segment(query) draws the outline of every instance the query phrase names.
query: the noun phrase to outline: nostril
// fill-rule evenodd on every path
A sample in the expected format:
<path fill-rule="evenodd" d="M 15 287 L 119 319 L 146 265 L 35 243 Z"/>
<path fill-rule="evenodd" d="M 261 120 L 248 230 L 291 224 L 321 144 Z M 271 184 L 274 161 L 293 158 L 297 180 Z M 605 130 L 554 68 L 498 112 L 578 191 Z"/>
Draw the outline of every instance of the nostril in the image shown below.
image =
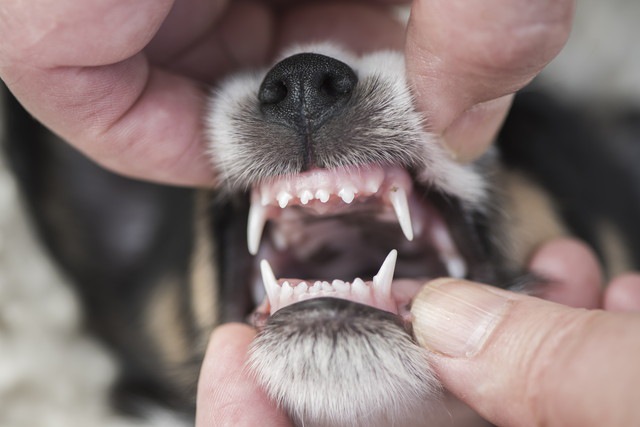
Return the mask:
<path fill-rule="evenodd" d="M 346 75 L 334 74 L 328 74 L 320 81 L 319 90 L 322 94 L 332 97 L 337 97 L 347 95 L 355 88 L 355 80 Z"/>
<path fill-rule="evenodd" d="M 358 79 L 353 69 L 346 64 L 333 58 L 318 54 L 308 53 L 301 53 L 287 58 L 276 64 L 266 75 L 259 90 L 258 97 L 261 111 L 267 121 L 296 129 L 302 133 L 313 132 L 328 120 L 343 111 L 357 84 Z"/>
<path fill-rule="evenodd" d="M 263 85 L 259 93 L 259 99 L 260 103 L 265 104 L 277 104 L 285 100 L 287 96 L 288 92 L 287 86 L 284 81 L 280 80 L 276 80 Z"/>

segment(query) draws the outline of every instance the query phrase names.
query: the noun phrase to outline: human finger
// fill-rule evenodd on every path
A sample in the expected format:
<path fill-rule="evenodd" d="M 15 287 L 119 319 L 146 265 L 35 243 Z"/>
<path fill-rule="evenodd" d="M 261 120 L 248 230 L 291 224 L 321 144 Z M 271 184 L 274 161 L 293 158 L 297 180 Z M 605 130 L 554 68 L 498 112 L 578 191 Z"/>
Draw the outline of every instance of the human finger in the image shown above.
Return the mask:
<path fill-rule="evenodd" d="M 548 300 L 573 307 L 593 309 L 602 307 L 602 281 L 603 274 L 598 260 L 592 249 L 582 242 L 571 238 L 560 238 L 544 244 L 536 251 L 529 263 L 530 270 L 545 281 L 538 289 L 534 290 L 535 295 Z"/>
<path fill-rule="evenodd" d="M 563 47 L 569 35 L 574 5 L 573 0 L 495 0 L 470 2 L 462 0 L 417 0 L 413 2 L 407 36 L 406 57 L 408 75 L 416 94 L 418 107 L 424 112 L 429 130 L 441 135 L 448 146 L 461 162 L 473 160 L 486 150 L 493 140 L 509 108 L 512 94 L 530 81 Z"/>
<path fill-rule="evenodd" d="M 640 421 L 636 390 L 640 377 L 637 356 L 640 352 L 640 314 L 631 315 L 571 308 L 536 298 L 468 282 L 446 279 L 429 283 L 413 301 L 414 331 L 419 342 L 432 352 L 432 365 L 446 388 L 494 424 L 502 426 L 544 425 L 617 426 L 637 425 Z"/>
<path fill-rule="evenodd" d="M 615 278 L 609 283 L 605 292 L 603 305 L 605 310 L 624 312 L 640 312 L 640 274 L 636 273 L 628 273 Z"/>
<path fill-rule="evenodd" d="M 3 3 L 0 12 L 0 75 L 13 93 L 33 115 L 63 138 L 107 168 L 129 176 L 177 184 L 207 186 L 213 185 L 213 173 L 205 154 L 202 121 L 205 110 L 204 91 L 200 83 L 153 66 L 141 50 L 155 34 L 170 9 L 171 1 L 146 1 L 133 3 L 120 0 L 106 0 L 80 3 L 68 0 L 54 3 L 46 2 L 35 5 L 14 1 Z M 268 27 L 256 25 L 254 35 L 258 39 L 269 37 L 258 33 Z M 19 24 L 28 21 L 28 26 Z"/>
<path fill-rule="evenodd" d="M 218 327 L 212 334 L 201 370 L 198 386 L 196 418 L 196 427 L 251 427 L 255 426 L 276 427 L 290 427 L 291 423 L 282 412 L 278 410 L 257 385 L 246 369 L 247 351 L 256 331 L 246 325 L 236 324 L 228 324 Z"/>

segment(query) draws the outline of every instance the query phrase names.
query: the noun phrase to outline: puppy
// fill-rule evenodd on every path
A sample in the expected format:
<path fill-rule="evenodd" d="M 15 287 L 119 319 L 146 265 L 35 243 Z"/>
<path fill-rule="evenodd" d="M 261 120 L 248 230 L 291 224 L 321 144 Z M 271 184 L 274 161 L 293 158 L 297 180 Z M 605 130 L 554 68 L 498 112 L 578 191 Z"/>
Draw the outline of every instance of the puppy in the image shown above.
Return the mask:
<path fill-rule="evenodd" d="M 495 208 L 497 196 L 487 178 L 495 173 L 497 164 L 494 152 L 470 167 L 457 164 L 434 136 L 426 132 L 422 117 L 415 110 L 405 77 L 403 56 L 396 52 L 379 52 L 359 57 L 325 44 L 294 48 L 264 74 L 240 75 L 226 81 L 214 95 L 208 122 L 211 143 L 209 151 L 226 193 L 250 193 L 247 233 L 247 249 L 255 257 L 250 268 L 256 302 L 266 299 L 253 317 L 261 333 L 254 344 L 250 363 L 264 389 L 302 425 L 403 425 L 438 395 L 439 385 L 429 366 L 427 354 L 415 344 L 410 333 L 408 306 L 422 284 L 430 278 L 450 276 L 506 285 L 516 284 L 521 276 L 514 262 L 506 256 L 508 237 L 490 239 L 502 233 L 504 220 Z"/>
<path fill-rule="evenodd" d="M 429 366 L 429 354 L 414 343 L 408 310 L 412 299 L 424 281 L 441 276 L 459 277 L 512 289 L 533 291 L 546 280 L 525 270 L 526 257 L 535 246 L 550 237 L 572 233 L 588 240 L 606 261 L 612 253 L 623 253 L 624 265 L 637 265 L 640 237 L 629 231 L 639 211 L 622 156 L 600 143 L 603 135 L 590 130 L 583 118 L 536 94 L 525 94 L 518 99 L 495 148 L 471 165 L 455 162 L 416 110 L 404 73 L 403 56 L 395 52 L 378 52 L 359 57 L 327 43 L 289 49 L 269 69 L 232 76 L 215 88 L 207 117 L 208 153 L 221 185 L 210 193 L 138 183 L 101 170 L 33 122 L 10 98 L 7 143 L 12 163 L 46 244 L 74 281 L 87 310 L 88 324 L 122 356 L 122 379 L 116 393 L 125 409 L 136 411 L 150 400 L 192 414 L 199 367 L 210 331 L 222 321 L 249 321 L 260 331 L 252 347 L 249 368 L 274 401 L 283 407 L 299 426 L 403 426 L 436 425 L 445 394 Z M 617 203 L 597 181 L 605 175 L 609 183 L 630 196 Z M 457 424 L 478 426 L 479 418 Z"/>

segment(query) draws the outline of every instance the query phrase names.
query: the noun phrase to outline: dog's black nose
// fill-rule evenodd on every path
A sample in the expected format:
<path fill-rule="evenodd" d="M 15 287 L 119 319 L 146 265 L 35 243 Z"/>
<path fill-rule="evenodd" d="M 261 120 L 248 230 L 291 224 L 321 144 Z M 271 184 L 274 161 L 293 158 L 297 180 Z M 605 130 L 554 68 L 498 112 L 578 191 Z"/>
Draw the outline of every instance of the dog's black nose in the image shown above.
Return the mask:
<path fill-rule="evenodd" d="M 302 133 L 309 133 L 314 131 L 331 117 L 339 113 L 341 109 L 349 99 L 357 83 L 357 77 L 354 71 L 345 63 L 324 55 L 309 53 L 301 53 L 287 58 L 276 64 L 267 74 L 259 89 L 259 98 L 261 110 L 267 120 L 293 128 Z"/>

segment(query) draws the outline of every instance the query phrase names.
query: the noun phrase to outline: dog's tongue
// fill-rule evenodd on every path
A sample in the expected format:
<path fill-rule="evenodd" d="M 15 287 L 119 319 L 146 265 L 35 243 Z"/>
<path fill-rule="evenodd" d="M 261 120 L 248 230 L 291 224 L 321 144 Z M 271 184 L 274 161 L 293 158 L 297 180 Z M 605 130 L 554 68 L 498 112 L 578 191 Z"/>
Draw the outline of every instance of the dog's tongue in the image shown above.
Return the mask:
<path fill-rule="evenodd" d="M 419 289 L 423 281 L 413 280 L 393 280 L 393 276 L 397 257 L 397 250 L 392 250 L 388 255 L 377 273 L 370 282 L 357 278 L 350 282 L 340 280 L 326 281 L 317 281 L 298 279 L 277 279 L 267 261 L 263 260 L 260 266 L 267 297 L 266 303 L 261 307 L 261 311 L 268 311 L 271 315 L 280 309 L 297 302 L 309 299 L 323 297 L 331 297 L 348 300 L 367 305 L 396 314 L 403 314 L 404 309 Z"/>

